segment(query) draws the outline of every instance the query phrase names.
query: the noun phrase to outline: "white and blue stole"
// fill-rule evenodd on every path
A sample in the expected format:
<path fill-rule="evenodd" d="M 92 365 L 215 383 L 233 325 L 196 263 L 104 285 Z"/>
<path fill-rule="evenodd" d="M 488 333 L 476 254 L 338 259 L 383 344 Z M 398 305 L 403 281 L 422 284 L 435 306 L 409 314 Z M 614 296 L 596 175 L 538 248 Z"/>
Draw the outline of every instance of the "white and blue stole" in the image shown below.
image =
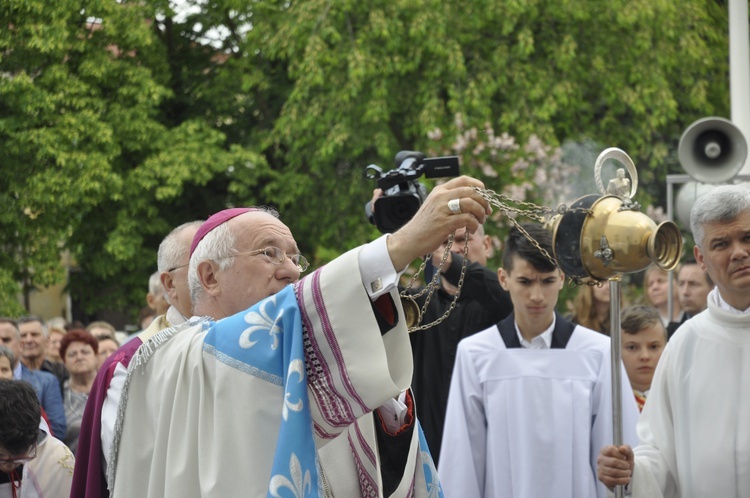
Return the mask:
<path fill-rule="evenodd" d="M 302 319 L 293 286 L 287 286 L 282 291 L 244 312 L 213 323 L 204 340 L 204 352 L 215 355 L 218 360 L 235 368 L 283 387 L 284 397 L 281 414 L 282 420 L 275 452 L 267 497 L 282 497 L 282 489 L 296 497 L 321 496 L 312 426 L 312 418 L 308 396 L 304 357 Z"/>

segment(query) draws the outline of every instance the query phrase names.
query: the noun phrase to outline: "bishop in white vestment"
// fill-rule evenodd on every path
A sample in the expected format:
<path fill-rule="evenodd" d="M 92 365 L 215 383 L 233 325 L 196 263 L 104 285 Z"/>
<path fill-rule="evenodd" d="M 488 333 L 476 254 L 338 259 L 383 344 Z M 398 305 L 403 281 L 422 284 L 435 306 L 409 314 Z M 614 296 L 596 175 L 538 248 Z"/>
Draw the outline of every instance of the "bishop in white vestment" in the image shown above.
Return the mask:
<path fill-rule="evenodd" d="M 193 317 L 185 326 L 166 330 L 143 344 L 131 362 L 120 407 L 108 478 L 113 497 L 191 498 L 249 496 L 293 496 L 382 497 L 380 460 L 372 412 L 408 388 L 412 374 L 411 352 L 401 308 L 397 306 L 399 317 L 396 327 L 382 335 L 368 295 L 359 277 L 357 250 L 353 250 L 290 287 L 239 314 L 217 322 Z M 402 479 L 393 496 L 442 496 L 434 467 L 418 427 L 414 429 Z"/>

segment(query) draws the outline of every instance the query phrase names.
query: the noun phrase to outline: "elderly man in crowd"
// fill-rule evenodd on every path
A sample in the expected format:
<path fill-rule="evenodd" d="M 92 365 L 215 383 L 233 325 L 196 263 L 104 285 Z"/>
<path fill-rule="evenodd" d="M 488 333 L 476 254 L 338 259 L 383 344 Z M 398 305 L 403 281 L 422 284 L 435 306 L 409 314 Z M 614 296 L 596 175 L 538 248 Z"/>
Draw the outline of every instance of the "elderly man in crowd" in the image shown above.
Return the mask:
<path fill-rule="evenodd" d="M 130 361 L 140 345 L 161 330 L 184 322 L 192 314 L 187 279 L 187 266 L 189 259 L 189 248 L 194 236 L 202 222 L 194 221 L 179 226 L 167 235 L 159 246 L 157 264 L 168 299 L 171 305 L 166 314 L 156 318 L 146 331 L 131 340 L 106 359 L 100 368 L 90 392 L 85 411 L 82 418 L 74 479 L 70 497 L 93 498 L 108 495 L 105 479 L 102 455 L 109 454 L 119 398 Z"/>
<path fill-rule="evenodd" d="M 44 411 L 54 436 L 62 438 L 66 432 L 66 423 L 61 391 L 57 378 L 48 372 L 37 369 L 30 369 L 21 361 L 23 350 L 21 343 L 21 333 L 16 321 L 6 318 L 0 318 L 0 341 L 14 353 L 15 361 L 13 368 L 13 378 L 17 380 L 25 380 L 33 386 Z M 45 347 L 40 344 L 42 355 Z M 35 320 L 29 323 L 40 323 Z M 27 336 L 30 328 L 27 328 Z M 31 338 L 28 342 L 32 342 Z"/>
<path fill-rule="evenodd" d="M 64 366 L 60 363 L 52 362 L 46 358 L 47 354 L 49 337 L 49 330 L 44 320 L 40 317 L 36 315 L 31 315 L 20 318 L 18 322 L 18 326 L 20 333 L 21 357 L 21 361 L 30 371 L 40 371 L 47 372 L 55 376 L 58 382 L 59 387 L 62 393 L 62 386 L 68 377 L 68 373 Z"/>
<path fill-rule="evenodd" d="M 114 446 L 108 465 L 110 485 L 114 496 L 176 497 L 273 496 L 289 493 L 298 496 L 422 496 L 439 493 L 439 484 L 415 419 L 408 386 L 412 375 L 410 348 L 396 286 L 400 272 L 415 258 L 432 252 L 454 231 L 465 226 L 473 234 L 489 213 L 489 205 L 475 190 L 482 182 L 462 176 L 434 189 L 413 219 L 400 230 L 347 253 L 298 282 L 306 264 L 289 229 L 273 213 L 262 209 L 232 209 L 215 214 L 205 223 L 193 241 L 190 269 L 191 294 L 195 316 L 184 326 L 161 333 L 138 351 L 129 371 L 115 429 Z"/>
<path fill-rule="evenodd" d="M 649 396 L 637 428 L 640 444 L 633 450 L 628 446 L 607 446 L 602 449 L 598 461 L 598 477 L 606 486 L 629 485 L 633 496 L 654 496 L 690 498 L 713 496 L 727 498 L 747 496 L 750 485 L 750 384 L 747 380 L 750 363 L 750 192 L 745 186 L 719 186 L 698 198 L 691 211 L 691 229 L 696 242 L 694 257 L 717 285 L 709 294 L 707 310 L 683 324 L 667 345 L 654 375 Z"/>

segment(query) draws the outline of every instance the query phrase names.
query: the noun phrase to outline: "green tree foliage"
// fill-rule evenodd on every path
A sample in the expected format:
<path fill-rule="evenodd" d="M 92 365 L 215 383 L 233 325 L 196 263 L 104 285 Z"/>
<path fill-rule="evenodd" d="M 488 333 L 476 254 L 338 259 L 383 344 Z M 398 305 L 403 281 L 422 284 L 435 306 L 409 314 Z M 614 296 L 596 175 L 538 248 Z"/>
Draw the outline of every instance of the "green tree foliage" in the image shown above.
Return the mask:
<path fill-rule="evenodd" d="M 223 198 L 205 200 L 196 190 L 185 196 L 186 186 L 205 188 L 228 182 L 227 172 L 230 168 L 262 170 L 260 159 L 244 150 L 227 145 L 223 133 L 199 118 L 170 122 L 162 106 L 172 96 L 165 73 L 168 61 L 148 22 L 148 12 L 136 4 L 120 4 L 106 0 L 87 2 L 85 10 L 79 2 L 65 0 L 58 2 L 10 0 L 0 5 L 0 47 L 2 71 L 0 78 L 0 126 L 2 218 L 0 280 L 22 282 L 24 291 L 63 280 L 60 251 L 67 247 L 76 263 L 70 282 L 72 292 L 90 314 L 101 308 L 122 309 L 143 302 L 148 274 L 155 269 L 155 246 L 168 230 L 187 216 L 196 217 L 223 205 Z M 17 312 L 12 299 L 3 299 L 8 313 Z"/>
<path fill-rule="evenodd" d="M 603 147 L 620 146 L 633 157 L 652 196 L 658 197 L 664 173 L 677 171 L 674 149 L 682 129 L 699 116 L 728 114 L 726 6 L 707 0 L 572 1 L 568 0 L 375 0 L 368 2 L 238 0 L 186 1 L 180 9 L 165 0 L 145 0 L 140 2 L 8 0 L 0 4 L 0 193 L 3 197 L 0 292 L 15 280 L 31 288 L 63 279 L 58 252 L 69 248 L 77 264 L 70 288 L 90 313 L 104 307 L 130 309 L 141 305 L 159 241 L 174 226 L 230 205 L 271 204 L 278 208 L 315 265 L 378 234 L 364 219 L 363 206 L 375 185 L 363 178 L 363 168 L 372 162 L 390 170 L 394 154 L 402 148 L 442 153 L 454 150 L 452 139 L 476 128 L 479 142 L 490 143 L 486 129 L 555 158 L 557 145 L 594 144 L 593 158 Z M 556 176 L 540 166 L 532 176 L 518 170 L 519 155 L 494 157 L 468 147 L 459 153 L 467 167 L 500 188 L 532 181 L 528 196 L 540 202 Z M 584 175 L 593 164 L 577 164 Z"/>
<path fill-rule="evenodd" d="M 286 214 L 293 213 L 294 227 L 305 243 L 340 249 L 343 242 L 360 242 L 361 205 L 372 185 L 362 184 L 359 168 L 374 161 L 386 167 L 398 149 L 428 149 L 432 144 L 428 133 L 440 127 L 447 138 L 460 135 L 453 116 L 462 114 L 465 128 L 485 131 L 487 122 L 498 134 L 506 132 L 524 144 L 534 135 L 551 146 L 570 142 L 622 147 L 634 158 L 641 174 L 641 184 L 653 186 L 650 196 L 660 196 L 659 181 L 670 168 L 676 172 L 674 148 L 681 131 L 697 117 L 709 114 L 727 114 L 726 11 L 714 2 L 693 1 L 676 4 L 667 0 L 624 2 L 478 1 L 410 1 L 337 2 L 310 0 L 287 4 L 253 3 L 245 18 L 253 18 L 253 28 L 237 51 L 261 55 L 286 69 L 285 98 L 271 134 L 272 165 L 284 181 L 268 190 Z M 489 165 L 502 177 L 506 177 L 512 163 L 497 161 Z M 594 163 L 579 165 L 584 176 Z M 472 152 L 461 153 L 465 163 Z"/>

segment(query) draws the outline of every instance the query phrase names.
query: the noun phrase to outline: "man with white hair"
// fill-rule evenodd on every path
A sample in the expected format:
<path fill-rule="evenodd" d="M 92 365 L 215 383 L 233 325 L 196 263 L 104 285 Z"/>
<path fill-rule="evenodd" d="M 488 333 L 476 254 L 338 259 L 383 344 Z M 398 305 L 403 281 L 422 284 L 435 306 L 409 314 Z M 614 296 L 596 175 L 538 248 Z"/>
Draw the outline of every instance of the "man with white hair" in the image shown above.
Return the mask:
<path fill-rule="evenodd" d="M 113 496 L 165 497 L 286 496 L 417 496 L 440 495 L 439 483 L 416 421 L 408 386 L 413 372 L 407 330 L 396 287 L 400 273 L 413 260 L 436 249 L 452 232 L 465 226 L 473 234 L 490 212 L 488 203 L 473 189 L 482 183 L 462 176 L 435 188 L 412 220 L 396 232 L 347 253 L 299 281 L 300 273 L 308 267 L 289 228 L 270 211 L 254 208 L 229 209 L 213 215 L 201 228 L 193 241 L 189 275 L 194 316 L 186 326 L 162 332 L 139 350 L 129 372 L 120 407 L 108 469 Z"/>
<path fill-rule="evenodd" d="M 183 322 L 188 318 L 192 316 L 190 294 L 188 281 L 189 253 L 190 246 L 195 235 L 203 221 L 192 221 L 175 228 L 170 235 L 166 237 L 159 247 L 157 257 L 157 262 L 161 287 L 170 306 L 172 311 L 167 311 L 166 317 L 169 323 L 175 325 Z M 179 316 L 172 315 L 179 312 Z"/>
<path fill-rule="evenodd" d="M 164 289 L 165 299 L 170 305 L 165 314 L 157 316 L 146 330 L 123 345 L 102 364 L 92 387 L 82 419 L 71 497 L 92 498 L 107 496 L 104 474 L 106 470 L 102 456 L 109 453 L 119 400 L 129 364 L 134 354 L 143 343 L 161 330 L 184 323 L 187 316 L 191 316 L 191 307 L 187 279 L 190 244 L 202 221 L 193 221 L 178 226 L 165 237 L 158 249 L 157 264 L 160 280 L 156 282 Z"/>
<path fill-rule="evenodd" d="M 691 211 L 691 229 L 695 240 L 694 257 L 717 286 L 709 293 L 707 310 L 686 321 L 667 344 L 653 378 L 650 394 L 637 427 L 639 445 L 633 450 L 628 446 L 607 446 L 601 450 L 598 462 L 598 477 L 606 486 L 629 485 L 633 496 L 696 497 L 714 496 L 727 498 L 747 496 L 750 488 L 750 386 L 748 374 L 750 366 L 750 191 L 741 185 L 719 186 L 698 198 Z"/>
<path fill-rule="evenodd" d="M 149 278 L 147 298 L 147 304 L 149 308 L 153 309 L 157 316 L 165 314 L 169 307 L 169 303 L 166 298 L 164 290 L 161 283 L 161 272 L 157 270 L 157 271 L 151 274 Z"/>

